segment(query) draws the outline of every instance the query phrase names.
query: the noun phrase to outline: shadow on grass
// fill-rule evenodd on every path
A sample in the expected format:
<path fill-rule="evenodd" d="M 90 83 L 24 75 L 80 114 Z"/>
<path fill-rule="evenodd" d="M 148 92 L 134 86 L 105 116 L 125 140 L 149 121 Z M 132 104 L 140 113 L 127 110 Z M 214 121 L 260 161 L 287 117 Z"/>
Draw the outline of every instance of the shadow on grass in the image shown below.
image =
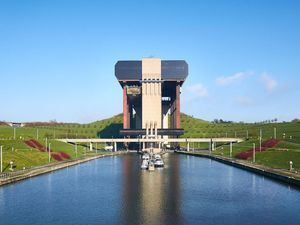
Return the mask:
<path fill-rule="evenodd" d="M 121 123 L 113 123 L 107 126 L 102 130 L 98 132 L 97 133 L 97 137 L 100 138 L 121 138 L 119 131 L 123 128 L 123 124 Z"/>

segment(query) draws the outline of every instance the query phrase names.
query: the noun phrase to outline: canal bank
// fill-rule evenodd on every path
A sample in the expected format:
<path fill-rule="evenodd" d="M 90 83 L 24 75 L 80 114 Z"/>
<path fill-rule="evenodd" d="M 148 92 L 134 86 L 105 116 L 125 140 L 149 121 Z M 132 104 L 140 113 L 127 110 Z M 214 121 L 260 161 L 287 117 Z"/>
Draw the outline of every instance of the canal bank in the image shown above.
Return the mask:
<path fill-rule="evenodd" d="M 93 160 L 104 157 L 122 155 L 128 153 L 125 151 L 118 151 L 120 152 L 116 152 L 100 155 L 88 157 L 81 159 L 70 160 L 66 161 L 53 163 L 46 165 L 41 166 L 32 168 L 31 169 L 23 170 L 12 172 L 0 174 L 0 186 L 1 186 L 9 184 L 26 179 L 40 175 L 52 172 L 80 164 Z"/>
<path fill-rule="evenodd" d="M 176 151 L 176 153 L 181 154 L 194 156 L 199 157 L 208 158 L 229 165 L 259 174 L 281 182 L 287 183 L 291 185 L 296 185 L 294 186 L 300 187 L 300 175 L 297 173 L 292 172 L 287 170 L 277 169 L 272 168 L 261 165 L 255 164 L 245 161 L 230 158 L 221 156 L 217 156 L 204 153 L 201 153 Z"/>

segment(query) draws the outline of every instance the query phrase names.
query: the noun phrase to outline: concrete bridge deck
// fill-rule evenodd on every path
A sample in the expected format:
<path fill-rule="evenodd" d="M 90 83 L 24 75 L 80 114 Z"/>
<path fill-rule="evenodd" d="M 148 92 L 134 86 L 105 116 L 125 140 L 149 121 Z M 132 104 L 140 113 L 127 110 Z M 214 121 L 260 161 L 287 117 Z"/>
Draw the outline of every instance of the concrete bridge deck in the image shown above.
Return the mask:
<path fill-rule="evenodd" d="M 164 143 L 208 143 L 212 142 L 217 143 L 236 143 L 244 141 L 244 139 L 240 138 L 159 138 L 155 139 L 133 138 L 93 138 L 91 139 L 56 139 L 56 140 L 68 143 L 150 143 L 148 142 Z"/>

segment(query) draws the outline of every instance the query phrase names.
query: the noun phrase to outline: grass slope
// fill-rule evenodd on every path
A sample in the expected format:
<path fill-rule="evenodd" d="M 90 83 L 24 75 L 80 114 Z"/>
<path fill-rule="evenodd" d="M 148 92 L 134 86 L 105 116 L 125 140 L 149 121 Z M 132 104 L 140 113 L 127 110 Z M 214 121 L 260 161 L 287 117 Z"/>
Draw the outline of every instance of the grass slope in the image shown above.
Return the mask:
<path fill-rule="evenodd" d="M 119 137 L 119 131 L 122 127 L 123 119 L 122 113 L 110 118 L 86 124 L 33 124 L 20 128 L 16 128 L 16 140 L 14 140 L 14 132 L 13 128 L 4 125 L 0 125 L 0 145 L 4 145 L 4 160 L 7 164 L 11 159 L 15 161 L 19 169 L 25 165 L 26 167 L 31 166 L 40 165 L 47 162 L 47 153 L 42 153 L 32 149 L 25 145 L 22 141 L 32 138 L 36 139 L 43 144 L 45 144 L 45 137 L 49 138 L 52 146 L 53 151 L 63 151 L 75 158 L 76 154 L 73 145 L 63 143 L 53 140 L 59 138 L 94 138 L 99 137 L 104 138 Z M 258 153 L 256 158 L 258 162 L 272 167 L 287 168 L 287 164 L 291 159 L 294 163 L 295 168 L 299 168 L 300 150 L 300 123 L 293 122 L 265 124 L 241 123 L 220 123 L 216 124 L 189 116 L 185 114 L 181 114 L 181 125 L 186 133 L 181 137 L 235 137 L 244 138 L 248 135 L 249 140 L 239 144 L 234 145 L 233 151 L 233 155 L 251 148 L 253 143 L 259 144 L 258 140 L 260 129 L 262 130 L 264 141 L 274 136 L 274 126 L 277 130 L 277 139 L 281 139 L 281 143 L 275 148 L 262 153 Z M 225 145 L 219 148 L 213 153 L 229 156 L 229 146 Z M 78 152 L 77 157 L 83 157 L 86 153 L 86 148 L 83 146 L 78 146 Z M 192 144 L 191 147 L 202 148 L 208 148 L 208 144 Z M 98 149 L 105 147 L 99 144 Z M 16 150 L 12 152 L 12 147 Z"/>

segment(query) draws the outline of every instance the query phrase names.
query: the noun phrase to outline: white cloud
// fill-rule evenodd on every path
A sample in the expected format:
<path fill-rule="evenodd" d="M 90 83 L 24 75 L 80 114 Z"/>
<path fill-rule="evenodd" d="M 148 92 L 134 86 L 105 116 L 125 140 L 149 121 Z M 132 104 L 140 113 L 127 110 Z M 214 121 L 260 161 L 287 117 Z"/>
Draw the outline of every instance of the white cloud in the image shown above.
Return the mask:
<path fill-rule="evenodd" d="M 201 83 L 196 83 L 198 84 L 195 84 L 191 86 L 187 87 L 187 90 L 191 95 L 192 93 L 193 97 L 199 98 L 206 97 L 208 96 L 208 92 L 207 88 L 202 85 Z"/>
<path fill-rule="evenodd" d="M 274 91 L 278 86 L 278 82 L 267 73 L 263 73 L 261 76 L 261 79 L 260 79 L 265 89 L 270 93 Z"/>
<path fill-rule="evenodd" d="M 247 76 L 255 74 L 251 71 L 247 71 L 245 72 L 238 72 L 230 76 L 225 77 L 225 76 L 220 77 L 216 79 L 216 83 L 221 86 L 225 86 L 233 83 L 237 81 L 242 79 Z"/>

